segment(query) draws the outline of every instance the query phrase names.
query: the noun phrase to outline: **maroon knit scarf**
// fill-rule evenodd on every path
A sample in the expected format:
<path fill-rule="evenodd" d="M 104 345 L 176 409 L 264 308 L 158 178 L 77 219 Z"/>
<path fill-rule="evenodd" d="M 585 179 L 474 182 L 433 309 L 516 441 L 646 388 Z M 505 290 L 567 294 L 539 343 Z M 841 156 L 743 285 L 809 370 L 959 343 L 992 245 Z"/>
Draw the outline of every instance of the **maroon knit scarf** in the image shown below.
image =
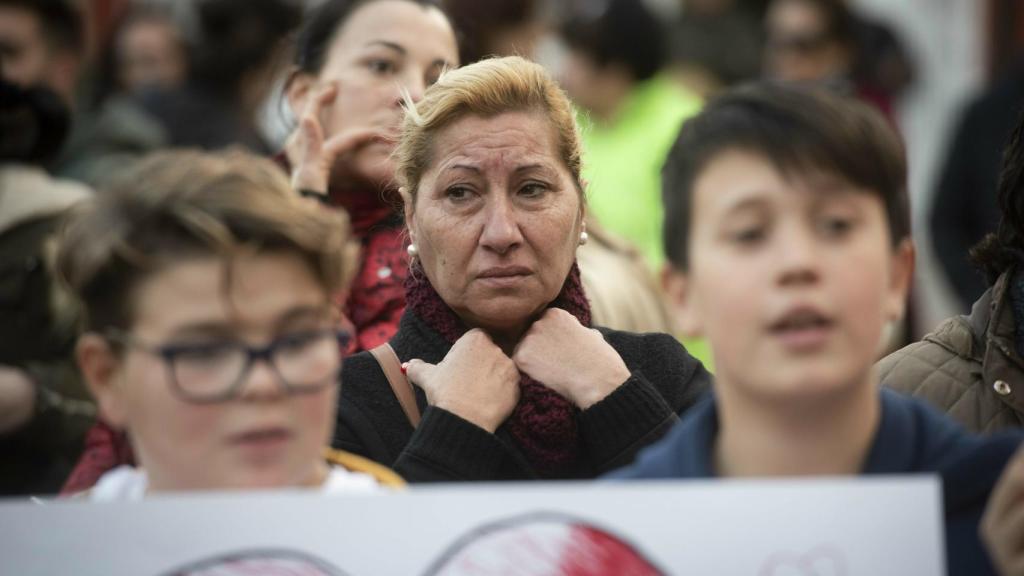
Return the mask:
<path fill-rule="evenodd" d="M 541 383 L 520 372 L 520 400 L 505 425 L 529 461 L 543 476 L 558 477 L 571 470 L 579 454 L 576 409 L 570 402 Z M 417 264 L 405 281 L 407 307 L 452 345 L 469 329 L 440 297 Z M 548 306 L 563 309 L 574 315 L 584 326 L 591 327 L 591 311 L 582 286 L 579 269 L 574 263 L 560 293 Z"/>

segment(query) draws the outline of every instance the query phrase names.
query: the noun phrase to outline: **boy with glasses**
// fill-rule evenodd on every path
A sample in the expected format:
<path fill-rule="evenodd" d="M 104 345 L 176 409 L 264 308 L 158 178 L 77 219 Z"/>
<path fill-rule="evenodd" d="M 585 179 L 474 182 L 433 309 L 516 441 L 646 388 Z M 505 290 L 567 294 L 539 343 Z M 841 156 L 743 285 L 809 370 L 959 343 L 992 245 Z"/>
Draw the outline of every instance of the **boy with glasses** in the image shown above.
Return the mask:
<path fill-rule="evenodd" d="M 369 490 L 401 481 L 387 470 L 349 454 L 329 453 L 335 467 L 324 460 L 334 425 L 342 354 L 349 336 L 341 330 L 330 297 L 348 278 L 347 224 L 341 216 L 310 205 L 294 195 L 280 170 L 266 161 L 238 152 L 207 155 L 195 152 L 173 152 L 151 156 L 72 218 L 63 236 L 58 257 L 58 269 L 85 305 L 87 326 L 77 345 L 77 360 L 107 422 L 127 432 L 140 467 L 123 466 L 105 474 L 89 495 L 95 500 L 136 499 L 150 492 L 303 486 L 330 490 Z"/>

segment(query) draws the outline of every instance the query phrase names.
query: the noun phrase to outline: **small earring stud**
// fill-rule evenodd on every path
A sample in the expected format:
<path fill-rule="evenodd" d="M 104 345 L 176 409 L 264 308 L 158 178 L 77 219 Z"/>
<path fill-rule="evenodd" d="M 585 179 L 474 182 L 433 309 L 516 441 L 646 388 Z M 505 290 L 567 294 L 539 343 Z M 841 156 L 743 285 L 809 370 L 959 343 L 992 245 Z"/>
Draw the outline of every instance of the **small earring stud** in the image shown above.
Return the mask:
<path fill-rule="evenodd" d="M 418 254 L 418 250 L 415 244 L 409 244 L 406 249 L 408 254 L 410 258 L 416 258 Z"/>
<path fill-rule="evenodd" d="M 588 234 L 585 230 L 580 232 L 579 245 L 584 245 L 588 242 L 589 238 Z"/>

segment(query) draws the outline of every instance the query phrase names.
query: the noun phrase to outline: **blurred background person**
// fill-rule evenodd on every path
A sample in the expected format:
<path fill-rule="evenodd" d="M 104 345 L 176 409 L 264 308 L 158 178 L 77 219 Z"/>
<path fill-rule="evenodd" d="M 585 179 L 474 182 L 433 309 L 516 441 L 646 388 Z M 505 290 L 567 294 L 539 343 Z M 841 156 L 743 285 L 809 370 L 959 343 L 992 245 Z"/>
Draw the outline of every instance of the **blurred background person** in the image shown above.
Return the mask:
<path fill-rule="evenodd" d="M 568 50 L 561 74 L 563 86 L 584 115 L 581 121 L 586 159 L 583 177 L 588 182 L 588 202 L 593 216 L 599 224 L 633 242 L 656 269 L 663 260 L 660 244 L 661 217 L 660 198 L 660 167 L 681 123 L 700 108 L 700 99 L 682 90 L 676 83 L 661 72 L 666 60 L 665 34 L 662 25 L 644 3 L 636 0 L 601 0 L 587 3 L 567 17 L 559 32 Z"/>
<path fill-rule="evenodd" d="M 660 168 L 682 122 L 699 110 L 701 99 L 686 90 L 663 70 L 668 58 L 664 26 L 644 2 L 632 0 L 599 0 L 574 3 L 562 15 L 558 34 L 567 51 L 559 66 L 560 81 L 578 108 L 584 149 L 583 179 L 587 182 L 588 221 L 600 243 L 612 257 L 583 249 L 579 258 L 588 290 L 595 295 L 596 309 L 605 311 L 609 325 L 629 329 L 674 332 L 659 288 L 651 284 L 649 270 L 657 270 L 663 261 L 660 239 L 662 218 L 660 195 Z M 711 365 L 710 353 L 702 341 L 689 340 L 685 347 L 705 364 Z M 627 303 L 631 292 L 646 295 L 644 310 L 631 309 Z M 615 325 L 625 318 L 633 318 L 628 325 Z M 634 278 L 626 283 L 615 279 L 628 277 Z"/>
<path fill-rule="evenodd" d="M 772 79 L 823 86 L 835 92 L 856 97 L 869 102 L 879 109 L 895 124 L 894 103 L 913 78 L 912 66 L 899 41 L 887 26 L 867 19 L 855 13 L 844 0 L 772 0 L 768 6 L 764 21 L 765 31 L 764 75 Z"/>
<path fill-rule="evenodd" d="M 932 244 L 942 270 L 955 292 L 959 312 L 967 312 L 987 288 L 986 279 L 970 263 L 968 251 L 986 235 L 995 231 L 999 218 L 996 189 L 1002 152 L 1008 141 L 1015 119 L 1024 108 L 1024 56 L 990 86 L 967 102 L 959 114 L 958 122 L 947 144 L 929 215 Z"/>
<path fill-rule="evenodd" d="M 188 65 L 187 50 L 181 27 L 168 9 L 154 4 L 129 4 L 113 23 L 109 37 L 97 41 L 99 54 L 79 96 L 79 105 L 71 133 L 54 168 L 61 175 L 80 180 L 99 188 L 134 161 L 151 151 L 168 146 L 170 136 L 160 121 L 142 107 L 140 99 L 150 92 L 165 93 L 180 90 L 185 82 Z"/>
<path fill-rule="evenodd" d="M 78 183 L 53 178 L 42 168 L 55 156 L 70 125 L 70 113 L 63 98 L 45 86 L 22 87 L 0 79 L 0 319 L 0 434 L 0 496 L 56 493 L 82 451 L 84 435 L 96 414 L 73 361 L 73 348 L 81 312 L 53 274 L 55 237 L 67 209 L 91 195 L 90 190 Z"/>
<path fill-rule="evenodd" d="M 294 3 L 286 0 L 198 0 L 194 3 L 195 35 L 189 45 L 189 62 L 187 79 L 183 87 L 147 91 L 140 96 L 144 109 L 155 118 L 166 132 L 169 146 L 217 149 L 239 144 L 258 153 L 271 154 L 272 148 L 260 130 L 257 119 L 260 109 L 273 87 L 274 73 L 285 50 L 287 36 L 299 23 L 301 11 Z"/>
<path fill-rule="evenodd" d="M 106 73 L 110 92 L 120 92 L 138 94 L 151 89 L 168 90 L 181 86 L 185 81 L 188 68 L 186 46 L 180 27 L 167 10 L 153 6 L 142 4 L 123 15 L 116 26 L 106 54 Z"/>
<path fill-rule="evenodd" d="M 61 97 L 65 106 L 73 107 L 79 73 L 84 63 L 85 45 L 85 33 L 81 15 L 75 5 L 69 0 L 0 0 L 0 77 L 22 87 L 45 86 Z"/>
<path fill-rule="evenodd" d="M 674 76 L 698 95 L 705 97 L 723 88 L 756 78 L 760 75 L 763 41 L 759 15 L 735 0 L 679 0 L 680 15 L 671 23 L 669 39 L 670 67 Z"/>
<path fill-rule="evenodd" d="M 441 5 L 451 19 L 458 36 L 460 59 L 464 66 L 490 56 L 506 56 L 517 55 L 532 59 L 536 59 L 536 50 L 549 31 L 544 2 L 535 0 L 492 0 L 485 2 L 474 0 L 443 0 Z"/>
<path fill-rule="evenodd" d="M 76 84 L 85 61 L 86 33 L 80 10 L 69 0 L 1 0 L 0 5 L 0 315 L 5 319 L 0 328 L 0 452 L 3 456 L 0 477 L 0 494 L 51 493 L 59 486 L 82 450 L 82 438 L 95 413 L 71 359 L 71 340 L 76 336 L 78 312 L 51 274 L 53 238 L 65 210 L 90 193 L 85 187 L 52 178 L 47 170 L 57 156 L 69 130 L 76 99 Z"/>

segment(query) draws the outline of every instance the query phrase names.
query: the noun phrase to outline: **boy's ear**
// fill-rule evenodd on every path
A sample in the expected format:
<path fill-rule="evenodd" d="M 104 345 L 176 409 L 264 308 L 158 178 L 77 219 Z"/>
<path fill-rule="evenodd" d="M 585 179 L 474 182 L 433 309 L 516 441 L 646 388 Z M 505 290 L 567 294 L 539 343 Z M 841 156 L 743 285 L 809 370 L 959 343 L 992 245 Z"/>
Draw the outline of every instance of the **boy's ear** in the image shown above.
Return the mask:
<path fill-rule="evenodd" d="M 684 337 L 691 338 L 702 336 L 703 329 L 697 309 L 697 304 L 691 290 L 688 276 L 667 262 L 663 267 L 661 273 L 662 286 L 677 332 Z"/>
<path fill-rule="evenodd" d="M 891 263 L 889 293 L 887 297 L 885 313 L 888 321 L 898 321 L 903 318 L 914 274 L 916 250 L 912 240 L 908 238 L 900 242 L 894 250 Z"/>
<path fill-rule="evenodd" d="M 87 332 L 80 337 L 76 346 L 76 357 L 83 377 L 90 391 L 96 400 L 101 414 L 105 422 L 118 429 L 124 428 L 126 421 L 125 401 L 122 388 L 118 381 L 120 373 L 120 360 L 111 348 L 108 341 L 96 333 Z"/>

